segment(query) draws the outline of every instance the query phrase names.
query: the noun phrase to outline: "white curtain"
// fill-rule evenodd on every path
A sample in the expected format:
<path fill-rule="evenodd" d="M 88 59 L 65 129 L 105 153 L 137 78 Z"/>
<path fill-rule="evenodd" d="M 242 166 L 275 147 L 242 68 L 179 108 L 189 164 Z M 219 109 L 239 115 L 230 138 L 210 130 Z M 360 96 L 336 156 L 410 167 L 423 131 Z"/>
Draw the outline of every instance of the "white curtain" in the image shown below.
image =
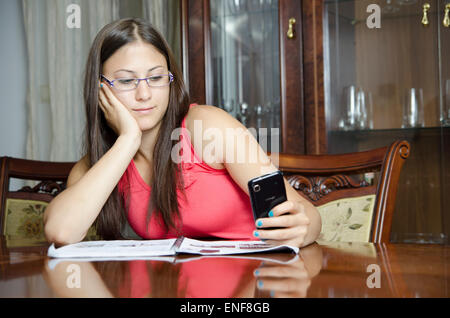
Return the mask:
<path fill-rule="evenodd" d="M 149 21 L 164 37 L 168 43 L 179 63 L 181 59 L 181 50 L 180 33 L 181 23 L 180 4 L 180 0 L 143 0 L 143 17 Z"/>
<path fill-rule="evenodd" d="M 118 0 L 22 0 L 27 47 L 29 78 L 27 88 L 28 126 L 26 153 L 28 159 L 51 161 L 77 161 L 81 157 L 82 143 L 85 121 L 84 107 L 82 93 L 84 69 L 90 45 L 98 31 L 106 24 L 118 18 Z M 67 8 L 72 4 L 79 5 L 81 16 L 80 28 L 69 28 L 66 22 L 72 11 L 67 12 Z"/>
<path fill-rule="evenodd" d="M 163 34 L 178 58 L 180 58 L 180 27 L 179 0 L 135 0 L 131 1 L 109 0 L 22 0 L 29 70 L 29 77 L 26 89 L 27 93 L 28 125 L 26 152 L 26 159 L 50 161 L 77 161 L 83 155 L 82 148 L 86 120 L 82 95 L 84 71 L 89 49 L 98 31 L 105 25 L 117 19 L 129 16 L 146 18 Z M 72 11 L 66 12 L 71 4 L 79 5 L 81 16 L 80 28 L 70 28 L 66 22 Z"/>

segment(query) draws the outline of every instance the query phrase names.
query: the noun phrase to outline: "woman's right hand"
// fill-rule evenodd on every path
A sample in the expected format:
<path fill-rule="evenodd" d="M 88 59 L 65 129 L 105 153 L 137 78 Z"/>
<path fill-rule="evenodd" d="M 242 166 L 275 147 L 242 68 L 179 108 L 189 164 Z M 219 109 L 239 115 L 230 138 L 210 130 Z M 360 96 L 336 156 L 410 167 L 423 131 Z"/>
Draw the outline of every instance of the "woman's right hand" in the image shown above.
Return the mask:
<path fill-rule="evenodd" d="M 135 137 L 142 137 L 142 133 L 140 128 L 135 118 L 131 114 L 125 106 L 116 98 L 110 88 L 105 83 L 101 83 L 99 93 L 99 105 L 102 110 L 109 125 L 112 129 L 116 132 L 117 136 L 121 136 L 125 135 Z"/>

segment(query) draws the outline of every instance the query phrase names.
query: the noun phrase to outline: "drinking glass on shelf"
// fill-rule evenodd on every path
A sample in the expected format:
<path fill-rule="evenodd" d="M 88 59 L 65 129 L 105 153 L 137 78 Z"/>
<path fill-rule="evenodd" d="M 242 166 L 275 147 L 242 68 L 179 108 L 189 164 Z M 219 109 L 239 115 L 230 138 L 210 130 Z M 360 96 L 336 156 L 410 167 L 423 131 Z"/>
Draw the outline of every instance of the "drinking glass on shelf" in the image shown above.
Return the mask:
<path fill-rule="evenodd" d="M 367 92 L 366 95 L 366 114 L 367 112 L 366 119 L 366 129 L 374 129 L 374 124 L 373 120 L 374 116 L 373 111 L 373 97 L 371 92 Z"/>
<path fill-rule="evenodd" d="M 273 127 L 274 114 L 273 113 L 272 103 L 273 102 L 269 101 L 265 103 L 265 107 L 263 108 L 267 109 L 265 111 L 266 122 L 267 128 L 269 128 Z"/>
<path fill-rule="evenodd" d="M 343 116 L 343 121 L 338 125 L 345 130 L 349 130 L 354 129 L 357 117 L 357 90 L 356 86 L 352 85 L 344 88 L 345 104 L 345 110 Z"/>
<path fill-rule="evenodd" d="M 366 95 L 364 91 L 358 88 L 357 93 L 356 114 L 355 120 L 356 128 L 361 129 L 366 129 L 367 127 L 367 110 L 366 99 Z"/>
<path fill-rule="evenodd" d="M 256 128 L 258 132 L 260 128 L 265 128 L 263 123 L 264 117 L 264 111 L 262 105 L 258 104 L 255 108 L 256 116 Z"/>
<path fill-rule="evenodd" d="M 343 116 L 343 118 L 339 121 L 338 126 L 341 129 L 345 130 L 364 129 L 373 128 L 372 109 L 372 103 L 371 94 L 365 92 L 360 88 L 353 85 L 344 88 L 345 104 L 345 110 Z"/>
<path fill-rule="evenodd" d="M 423 89 L 410 88 L 406 95 L 406 99 L 403 105 L 403 115 L 402 128 L 424 127 L 423 100 Z"/>
<path fill-rule="evenodd" d="M 442 126 L 450 126 L 450 79 L 447 79 L 445 85 L 445 98 L 443 106 L 443 108 L 441 116 L 441 122 Z"/>
<path fill-rule="evenodd" d="M 244 102 L 240 104 L 239 108 L 240 110 L 238 115 L 238 119 L 243 125 L 247 127 L 248 123 L 249 115 L 249 111 L 248 104 Z"/>
<path fill-rule="evenodd" d="M 234 115 L 235 108 L 235 104 L 234 100 L 225 100 L 224 104 L 224 108 L 223 108 L 224 110 L 232 115 Z"/>
<path fill-rule="evenodd" d="M 372 95 L 370 92 L 366 92 L 361 89 L 357 90 L 356 117 L 356 127 L 360 129 L 373 129 L 373 110 Z"/>

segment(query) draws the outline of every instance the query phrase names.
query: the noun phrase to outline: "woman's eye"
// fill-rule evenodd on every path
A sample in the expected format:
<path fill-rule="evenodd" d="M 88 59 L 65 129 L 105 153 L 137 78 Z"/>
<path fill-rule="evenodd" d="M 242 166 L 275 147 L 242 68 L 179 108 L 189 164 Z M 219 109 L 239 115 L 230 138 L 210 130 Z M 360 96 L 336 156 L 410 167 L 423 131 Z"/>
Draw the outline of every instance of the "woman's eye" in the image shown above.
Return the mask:
<path fill-rule="evenodd" d="M 150 79 L 152 81 L 158 81 L 162 80 L 163 76 L 151 76 Z"/>
<path fill-rule="evenodd" d="M 126 85 L 129 84 L 131 84 L 136 80 L 132 79 L 119 79 L 118 81 L 117 79 L 118 83 Z"/>

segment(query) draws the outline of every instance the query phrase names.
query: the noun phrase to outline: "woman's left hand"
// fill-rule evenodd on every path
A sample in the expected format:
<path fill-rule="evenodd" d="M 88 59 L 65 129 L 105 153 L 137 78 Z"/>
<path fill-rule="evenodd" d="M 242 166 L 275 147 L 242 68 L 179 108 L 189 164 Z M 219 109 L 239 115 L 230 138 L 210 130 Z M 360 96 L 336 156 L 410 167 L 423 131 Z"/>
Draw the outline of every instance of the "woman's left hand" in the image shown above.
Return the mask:
<path fill-rule="evenodd" d="M 257 229 L 254 233 L 255 238 L 263 240 L 270 244 L 277 245 L 288 245 L 300 247 L 304 245 L 310 221 L 305 212 L 305 205 L 298 201 L 286 201 L 274 207 L 270 213 L 268 218 L 258 218 L 255 223 Z M 268 229 L 270 228 L 280 228 L 278 229 Z"/>

